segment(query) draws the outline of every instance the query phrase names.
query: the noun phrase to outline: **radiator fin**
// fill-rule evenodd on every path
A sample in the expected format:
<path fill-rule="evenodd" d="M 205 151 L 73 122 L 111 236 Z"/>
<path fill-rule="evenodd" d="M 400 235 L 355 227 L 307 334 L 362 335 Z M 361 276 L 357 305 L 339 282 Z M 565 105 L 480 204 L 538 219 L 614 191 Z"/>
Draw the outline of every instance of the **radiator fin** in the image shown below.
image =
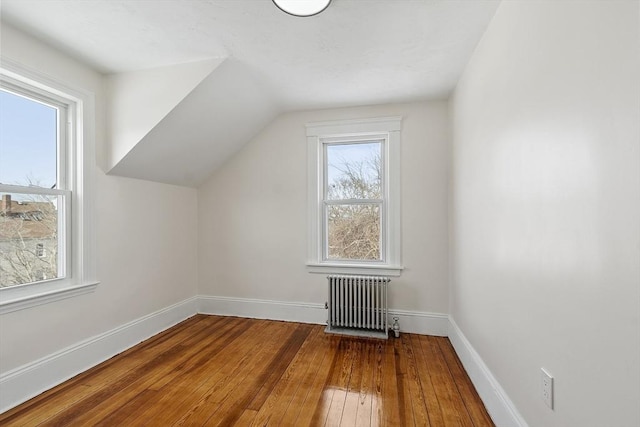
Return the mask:
<path fill-rule="evenodd" d="M 334 275 L 329 275 L 328 280 L 328 321 L 327 332 L 373 337 L 388 338 L 387 302 L 387 289 L 391 278 L 380 276 Z"/>

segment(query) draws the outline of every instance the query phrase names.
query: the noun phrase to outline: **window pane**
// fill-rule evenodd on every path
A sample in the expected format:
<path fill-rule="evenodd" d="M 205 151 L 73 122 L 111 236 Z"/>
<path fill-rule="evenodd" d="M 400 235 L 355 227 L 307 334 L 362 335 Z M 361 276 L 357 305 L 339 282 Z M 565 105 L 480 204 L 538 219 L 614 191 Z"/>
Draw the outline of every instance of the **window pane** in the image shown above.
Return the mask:
<path fill-rule="evenodd" d="M 381 141 L 362 143 L 326 145 L 327 177 L 327 199 L 331 200 L 350 199 L 382 199 Z"/>
<path fill-rule="evenodd" d="M 5 184 L 22 185 L 33 185 L 45 188 L 53 188 L 57 181 L 57 122 L 58 113 L 57 109 L 0 89 L 0 182 Z"/>
<path fill-rule="evenodd" d="M 380 241 L 381 220 L 380 215 L 381 210 L 379 204 L 343 204 L 339 205 L 326 205 L 327 223 L 328 259 L 335 260 L 381 260 Z"/>
<path fill-rule="evenodd" d="M 59 277 L 58 260 L 58 206 L 62 201 L 62 196 L 39 195 L 16 193 L 3 193 L 0 203 L 0 287 L 4 287 L 50 279 Z"/>

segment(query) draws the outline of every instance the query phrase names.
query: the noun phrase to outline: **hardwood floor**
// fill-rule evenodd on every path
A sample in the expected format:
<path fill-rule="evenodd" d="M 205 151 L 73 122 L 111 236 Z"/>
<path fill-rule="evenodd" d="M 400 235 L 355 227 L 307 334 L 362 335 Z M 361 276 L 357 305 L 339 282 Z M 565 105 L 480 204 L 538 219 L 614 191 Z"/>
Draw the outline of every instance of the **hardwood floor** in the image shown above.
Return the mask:
<path fill-rule="evenodd" d="M 1 426 L 218 426 L 324 426 L 494 426 L 447 338 L 402 334 L 399 339 L 379 340 L 354 338 L 324 334 L 324 326 L 238 318 L 197 315 L 0 416 Z"/>

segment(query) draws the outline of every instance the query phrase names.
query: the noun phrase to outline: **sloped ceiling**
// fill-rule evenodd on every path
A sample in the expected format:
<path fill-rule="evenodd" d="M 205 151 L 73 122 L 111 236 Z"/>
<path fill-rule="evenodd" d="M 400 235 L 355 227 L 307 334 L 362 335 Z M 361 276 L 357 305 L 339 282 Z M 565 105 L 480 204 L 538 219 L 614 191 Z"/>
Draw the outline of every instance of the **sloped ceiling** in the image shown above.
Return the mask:
<path fill-rule="evenodd" d="M 233 59 L 227 59 L 210 74 L 166 116 L 111 169 L 112 174 L 186 186 L 197 187 L 219 166 L 277 116 L 281 109 L 259 78 L 249 67 Z"/>
<path fill-rule="evenodd" d="M 111 74 L 106 77 L 108 98 L 107 106 L 109 147 L 106 169 L 111 170 L 137 144 L 217 68 L 225 59 L 215 59 L 144 70 Z"/>
<path fill-rule="evenodd" d="M 137 136 L 127 141 L 118 140 L 113 131 L 111 173 L 195 187 L 282 111 L 376 104 L 448 97 L 496 9 L 500 1 L 404 0 L 334 0 L 326 11 L 314 17 L 298 18 L 283 13 L 268 0 L 166 1 L 102 0 L 1 0 L 2 19 L 87 63 L 105 74 L 116 75 L 208 60 L 220 64 L 192 90 L 186 87 L 173 108 L 153 127 L 137 126 Z M 165 85 L 154 90 L 167 90 Z"/>

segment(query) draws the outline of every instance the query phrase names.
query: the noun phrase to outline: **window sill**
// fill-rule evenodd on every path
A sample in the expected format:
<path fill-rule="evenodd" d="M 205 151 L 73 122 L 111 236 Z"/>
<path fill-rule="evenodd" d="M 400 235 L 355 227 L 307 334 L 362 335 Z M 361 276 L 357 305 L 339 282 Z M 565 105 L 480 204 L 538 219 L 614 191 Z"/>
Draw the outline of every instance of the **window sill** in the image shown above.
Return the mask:
<path fill-rule="evenodd" d="M 307 263 L 307 269 L 310 273 L 333 274 L 345 274 L 368 275 L 399 277 L 404 267 L 400 266 L 380 265 L 343 264 L 315 263 Z"/>
<path fill-rule="evenodd" d="M 23 296 L 18 296 L 14 293 L 6 292 L 0 292 L 0 315 L 3 314 L 29 308 L 44 304 L 89 293 L 94 291 L 99 283 L 100 282 L 90 282 L 77 286 L 67 287 L 51 291 L 47 291 Z M 4 290 L 11 290 L 11 288 L 4 288 Z"/>

